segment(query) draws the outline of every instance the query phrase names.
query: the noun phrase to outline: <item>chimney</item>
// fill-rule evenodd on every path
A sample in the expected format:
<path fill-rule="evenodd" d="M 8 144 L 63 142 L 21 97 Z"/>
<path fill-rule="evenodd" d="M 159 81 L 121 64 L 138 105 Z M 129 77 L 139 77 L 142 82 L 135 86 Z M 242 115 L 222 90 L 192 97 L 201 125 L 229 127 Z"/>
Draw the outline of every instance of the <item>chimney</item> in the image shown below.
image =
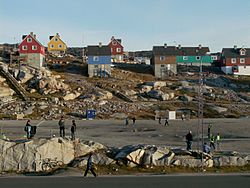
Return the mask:
<path fill-rule="evenodd" d="M 234 50 L 237 50 L 237 45 L 234 45 Z"/>
<path fill-rule="evenodd" d="M 200 43 L 199 45 L 199 49 L 202 49 L 202 45 Z"/>
<path fill-rule="evenodd" d="M 30 34 L 32 37 L 34 33 L 32 32 L 30 32 Z"/>
<path fill-rule="evenodd" d="M 179 43 L 178 48 L 179 49 L 181 49 L 181 45 Z"/>
<path fill-rule="evenodd" d="M 164 43 L 164 48 L 167 48 L 167 43 Z"/>
<path fill-rule="evenodd" d="M 99 42 L 99 48 L 103 47 L 102 46 L 102 42 Z"/>
<path fill-rule="evenodd" d="M 56 33 L 57 36 L 60 37 L 59 33 Z"/>
<path fill-rule="evenodd" d="M 36 40 L 36 34 L 33 35 Z"/>
<path fill-rule="evenodd" d="M 115 39 L 113 35 L 111 39 L 112 40 L 114 40 Z"/>

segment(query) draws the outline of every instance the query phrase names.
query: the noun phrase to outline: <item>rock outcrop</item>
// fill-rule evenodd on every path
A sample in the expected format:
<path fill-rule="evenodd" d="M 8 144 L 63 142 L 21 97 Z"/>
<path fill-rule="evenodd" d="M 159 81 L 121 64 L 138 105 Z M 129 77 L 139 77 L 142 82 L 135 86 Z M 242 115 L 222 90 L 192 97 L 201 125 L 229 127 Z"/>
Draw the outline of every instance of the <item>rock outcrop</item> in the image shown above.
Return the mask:
<path fill-rule="evenodd" d="M 48 139 L 38 139 L 27 141 L 19 142 L 21 143 L 0 140 L 0 171 L 4 171 L 7 172 L 11 171 L 20 172 L 36 172 L 52 170 L 62 165 L 67 165 L 72 162 L 75 158 L 83 156 L 89 153 L 89 152 L 106 148 L 101 144 L 93 142 L 82 142 L 78 140 L 74 141 L 74 142 L 67 139 L 57 138 Z"/>
<path fill-rule="evenodd" d="M 214 156 L 198 151 L 188 151 L 180 149 L 171 149 L 167 147 L 160 147 L 152 145 L 130 145 L 119 148 L 108 148 L 101 144 L 91 141 L 82 141 L 78 140 L 72 141 L 65 138 L 53 138 L 49 139 L 43 139 L 25 140 L 17 142 L 13 142 L 4 140 L 0 140 L 0 172 L 42 172 L 51 171 L 63 166 L 82 167 L 86 165 L 87 163 L 88 154 L 94 151 L 93 158 L 93 163 L 100 165 L 108 165 L 115 164 L 124 165 L 128 167 L 142 167 L 147 168 L 155 166 L 178 166 L 194 168 L 195 167 L 205 167 L 209 168 L 215 166 L 215 167 L 228 166 L 243 166 L 249 164 L 250 160 L 249 155 L 241 155 L 233 153 L 231 154 L 221 155 L 213 157 Z"/>

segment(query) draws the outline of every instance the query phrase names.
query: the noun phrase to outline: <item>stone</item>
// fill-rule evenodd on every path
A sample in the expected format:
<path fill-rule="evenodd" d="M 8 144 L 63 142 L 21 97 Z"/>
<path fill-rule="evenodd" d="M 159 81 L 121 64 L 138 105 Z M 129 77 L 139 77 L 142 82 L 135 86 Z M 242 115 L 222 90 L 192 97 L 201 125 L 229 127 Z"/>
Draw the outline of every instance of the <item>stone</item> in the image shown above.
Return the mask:
<path fill-rule="evenodd" d="M 125 95 L 132 96 L 137 94 L 138 93 L 133 90 L 128 90 L 130 91 L 125 91 Z"/>
<path fill-rule="evenodd" d="M 217 106 L 213 106 L 210 108 L 216 111 L 216 112 L 221 113 L 225 112 L 229 109 L 222 107 Z"/>
<path fill-rule="evenodd" d="M 185 94 L 186 95 L 180 96 L 179 97 L 180 100 L 185 102 L 189 102 L 193 101 L 193 97 L 191 97 Z"/>
<path fill-rule="evenodd" d="M 141 85 L 140 88 L 141 93 L 147 92 L 145 93 L 147 93 L 152 90 L 153 87 L 151 86 L 145 85 Z"/>
<path fill-rule="evenodd" d="M 160 100 L 162 99 L 162 95 L 164 95 L 164 93 L 162 91 L 158 90 L 152 90 L 148 92 L 147 95 L 152 98 Z"/>
<path fill-rule="evenodd" d="M 91 151 L 95 151 L 99 149 L 103 149 L 105 147 L 101 144 L 89 141 L 87 142 L 82 142 L 78 140 L 74 141 L 74 142 L 70 140 L 61 138 L 53 138 L 48 140 L 44 139 L 36 139 L 28 141 L 23 141 L 18 143 L 2 140 L 0 140 L 0 171 L 3 172 L 13 171 L 20 172 L 34 172 L 45 171 L 44 166 L 45 162 L 53 162 L 57 164 L 55 168 L 59 165 L 68 164 L 75 160 L 74 159 L 82 156 L 87 154 Z M 101 164 L 101 157 L 98 158 Z M 53 170 L 52 168 L 48 170 Z"/>
<path fill-rule="evenodd" d="M 96 93 L 96 98 L 98 98 L 100 100 L 105 100 L 112 99 L 113 98 L 113 94 L 111 92 L 107 91 L 100 91 Z"/>
<path fill-rule="evenodd" d="M 0 97 L 4 97 L 13 96 L 15 92 L 15 91 L 7 87 L 1 87 L 0 85 Z"/>
<path fill-rule="evenodd" d="M 166 82 L 162 81 L 158 81 L 154 82 L 146 82 L 145 85 L 152 86 L 154 88 L 158 88 L 165 87 L 166 86 Z"/>
<path fill-rule="evenodd" d="M 82 94 L 75 91 L 74 93 L 70 93 L 64 96 L 63 99 L 66 101 L 70 100 L 74 100 L 75 99 L 81 95 Z"/>

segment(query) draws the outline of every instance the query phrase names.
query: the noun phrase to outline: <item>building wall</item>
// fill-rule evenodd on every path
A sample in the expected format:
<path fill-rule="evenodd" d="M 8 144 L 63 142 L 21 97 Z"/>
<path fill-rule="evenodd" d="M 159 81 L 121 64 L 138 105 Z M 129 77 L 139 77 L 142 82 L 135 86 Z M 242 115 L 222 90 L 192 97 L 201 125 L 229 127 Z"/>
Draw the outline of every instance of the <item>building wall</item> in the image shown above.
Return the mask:
<path fill-rule="evenodd" d="M 157 55 L 155 57 L 154 55 L 154 60 L 153 61 L 155 65 L 158 64 L 162 64 L 160 65 L 165 64 L 176 64 L 176 56 L 167 56 L 161 55 L 163 56 Z M 165 59 L 163 60 L 161 60 L 161 57 L 165 57 Z"/>
<path fill-rule="evenodd" d="M 188 63 L 195 63 L 200 64 L 202 60 L 202 63 L 212 63 L 212 59 L 211 56 L 199 56 L 202 58 L 199 60 L 196 59 L 197 56 L 178 56 L 176 58 L 176 62 L 179 63 L 187 64 Z M 186 57 L 186 59 L 184 58 Z"/>
<path fill-rule="evenodd" d="M 249 65 L 247 66 L 238 66 L 238 72 L 233 73 L 236 75 L 250 75 L 250 66 Z"/>
<path fill-rule="evenodd" d="M 67 47 L 66 44 L 58 37 L 56 36 L 52 38 L 48 44 L 48 51 L 52 53 L 65 52 L 65 51 Z M 51 45 L 55 46 L 52 48 Z M 63 46 L 60 48 L 59 45 Z M 57 39 L 57 41 L 54 40 Z"/>
<path fill-rule="evenodd" d="M 111 64 L 111 56 L 92 56 L 88 56 L 88 60 L 87 63 L 90 64 Z M 98 61 L 94 61 L 94 58 L 97 57 L 98 57 Z"/>
<path fill-rule="evenodd" d="M 111 76 L 111 68 L 110 64 L 88 64 L 88 73 L 89 77 L 107 77 Z"/>
<path fill-rule="evenodd" d="M 177 65 L 175 64 L 155 64 L 154 67 L 154 73 L 156 78 L 163 78 L 171 76 L 174 74 L 177 74 Z"/>
<path fill-rule="evenodd" d="M 233 73 L 232 70 L 232 66 L 222 66 L 221 69 L 225 74 L 232 74 Z"/>
<path fill-rule="evenodd" d="M 246 58 L 242 57 L 240 58 L 236 58 L 236 63 L 232 63 L 232 58 L 225 58 L 224 57 L 223 62 L 225 62 L 224 66 L 232 66 L 241 65 L 239 66 L 246 65 L 250 65 L 250 58 Z M 245 63 L 243 64 L 244 63 L 240 63 L 240 59 L 243 58 L 245 59 Z"/>
<path fill-rule="evenodd" d="M 114 62 L 122 62 L 123 60 L 123 54 L 119 54 L 115 55 L 112 55 L 112 59 L 114 59 Z"/>
<path fill-rule="evenodd" d="M 20 57 L 23 57 L 27 60 L 23 63 L 25 63 L 30 66 L 36 68 L 40 69 L 43 65 L 45 60 L 45 56 L 39 53 L 36 54 L 32 53 L 23 53 L 25 54 L 20 53 Z"/>
<path fill-rule="evenodd" d="M 43 55 L 45 55 L 45 50 L 44 46 L 43 46 L 36 41 L 38 39 L 34 39 L 32 36 L 28 35 L 21 43 L 19 46 L 19 53 L 23 53 L 21 54 L 28 53 L 35 53 L 33 54 L 39 53 Z M 35 50 L 32 49 L 32 46 L 37 46 L 37 49 Z M 27 42 L 28 38 L 32 38 L 32 42 L 28 42 L 28 40 Z M 27 50 L 23 50 L 22 46 L 23 48 L 23 46 L 27 46 Z"/>

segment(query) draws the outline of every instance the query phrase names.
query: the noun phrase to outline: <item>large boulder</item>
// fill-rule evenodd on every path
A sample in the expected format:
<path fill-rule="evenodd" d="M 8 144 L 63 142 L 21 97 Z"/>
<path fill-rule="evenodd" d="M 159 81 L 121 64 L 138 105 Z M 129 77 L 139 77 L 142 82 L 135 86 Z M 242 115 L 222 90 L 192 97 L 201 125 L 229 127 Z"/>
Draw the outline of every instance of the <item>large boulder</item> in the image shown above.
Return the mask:
<path fill-rule="evenodd" d="M 95 94 L 97 99 L 101 100 L 105 100 L 112 99 L 113 98 L 113 94 L 111 92 L 107 91 L 100 91 L 96 93 Z"/>
<path fill-rule="evenodd" d="M 210 108 L 219 113 L 221 113 L 225 112 L 229 109 L 223 107 L 215 106 L 213 106 Z"/>
<path fill-rule="evenodd" d="M 82 94 L 75 91 L 74 93 L 70 93 L 64 96 L 63 99 L 66 101 L 70 100 L 74 100 L 75 99 L 81 95 Z"/>
<path fill-rule="evenodd" d="M 214 166 L 218 167 L 225 166 L 244 166 L 248 164 L 248 157 L 246 156 L 218 156 L 220 157 L 215 157 L 213 158 L 214 164 Z"/>
<path fill-rule="evenodd" d="M 104 148 L 104 146 L 100 144 L 92 142 L 80 142 L 79 140 L 71 141 L 67 139 L 59 138 L 53 138 L 48 140 L 46 139 L 36 139 L 28 141 L 24 140 L 18 143 L 14 142 L 4 141 L 6 140 L 0 140 L 0 171 L 4 171 L 6 172 L 10 171 L 23 172 L 37 172 L 41 171 L 52 170 L 60 165 L 66 165 L 72 162 L 76 158 L 87 154 L 88 152 L 97 150 L 100 148 Z"/>
<path fill-rule="evenodd" d="M 13 92 L 15 91 L 7 87 L 1 86 L 0 87 L 0 97 L 6 97 L 14 95 L 15 92 Z"/>
<path fill-rule="evenodd" d="M 158 88 L 165 87 L 166 86 L 166 82 L 164 81 L 158 81 L 154 82 L 146 82 L 145 85 L 152 86 L 154 88 Z"/>
<path fill-rule="evenodd" d="M 159 90 L 152 90 L 148 92 L 147 95 L 152 98 L 160 100 L 163 98 L 161 97 L 165 94 L 161 91 Z"/>

